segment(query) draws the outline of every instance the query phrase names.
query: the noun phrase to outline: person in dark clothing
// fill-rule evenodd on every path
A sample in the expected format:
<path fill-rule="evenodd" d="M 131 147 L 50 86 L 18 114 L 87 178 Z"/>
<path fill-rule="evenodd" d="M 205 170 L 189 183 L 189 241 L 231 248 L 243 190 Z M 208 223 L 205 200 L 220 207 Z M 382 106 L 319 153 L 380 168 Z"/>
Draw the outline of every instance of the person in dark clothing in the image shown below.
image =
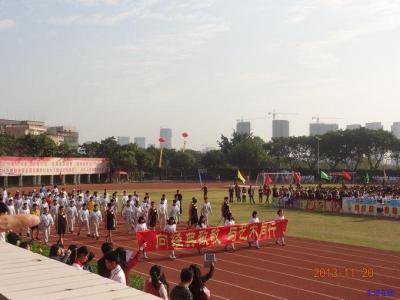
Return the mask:
<path fill-rule="evenodd" d="M 185 268 L 181 270 L 180 278 L 181 282 L 171 290 L 171 300 L 193 300 L 193 296 L 189 288 L 190 284 L 192 283 L 193 277 L 193 273 L 189 268 Z"/>
<path fill-rule="evenodd" d="M 230 212 L 230 209 L 228 201 L 228 197 L 226 197 L 225 196 L 224 201 L 221 208 L 221 212 L 222 218 L 224 219 L 224 223 L 225 221 L 228 216 Z"/>
<path fill-rule="evenodd" d="M 190 222 L 189 226 L 196 226 L 198 222 L 198 214 L 197 201 L 193 196 L 189 212 L 189 218 Z"/>
<path fill-rule="evenodd" d="M 203 198 L 206 198 L 208 195 L 208 188 L 205 184 L 202 188 L 203 194 Z"/>
<path fill-rule="evenodd" d="M 105 262 L 105 254 L 109 252 L 113 251 L 113 247 L 112 243 L 104 242 L 106 243 L 103 243 L 101 248 L 103 255 L 103 257 L 98 260 L 97 264 L 98 270 L 98 274 L 103 277 L 108 278 L 110 277 L 110 272 L 107 268 Z"/>
<path fill-rule="evenodd" d="M 107 205 L 106 220 L 106 229 L 108 232 L 106 240 L 108 242 L 112 242 L 111 231 L 115 230 L 116 228 L 116 217 L 114 209 L 112 206 L 112 203 L 108 203 Z"/>
<path fill-rule="evenodd" d="M 148 221 L 149 229 L 154 231 L 157 224 L 158 215 L 158 211 L 156 207 L 155 208 L 155 203 L 156 202 L 152 201 L 148 216 Z"/>
<path fill-rule="evenodd" d="M 214 263 L 212 263 L 209 271 L 206 275 L 202 276 L 200 270 L 198 266 L 194 264 L 189 267 L 193 274 L 193 278 L 189 288 L 192 294 L 193 298 L 193 300 L 200 300 L 204 297 L 210 298 L 210 292 L 205 286 L 205 282 L 212 278 L 215 268 Z"/>
<path fill-rule="evenodd" d="M 96 255 L 92 252 L 89 252 L 89 254 L 86 262 L 83 266 L 83 270 L 90 271 L 88 272 L 94 273 L 93 267 L 92 267 L 91 263 L 95 256 Z"/>
<path fill-rule="evenodd" d="M 233 203 L 234 189 L 231 185 L 228 190 L 229 196 L 229 202 L 232 203 Z"/>
<path fill-rule="evenodd" d="M 71 254 L 71 250 L 67 250 L 65 254 L 63 246 L 57 243 L 57 244 L 52 245 L 50 249 L 49 258 L 56 260 L 63 263 L 67 263 Z"/>

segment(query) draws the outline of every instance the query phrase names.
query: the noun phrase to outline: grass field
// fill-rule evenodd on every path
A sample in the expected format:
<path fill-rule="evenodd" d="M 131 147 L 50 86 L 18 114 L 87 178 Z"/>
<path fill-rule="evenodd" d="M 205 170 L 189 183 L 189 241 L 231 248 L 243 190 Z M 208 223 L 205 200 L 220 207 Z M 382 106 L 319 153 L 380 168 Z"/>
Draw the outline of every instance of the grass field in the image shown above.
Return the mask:
<path fill-rule="evenodd" d="M 321 213 L 287 209 L 284 212 L 285 217 L 289 220 L 289 226 L 287 232 L 287 236 L 299 237 L 346 244 L 369 247 L 386 250 L 400 251 L 400 220 L 378 219 L 373 217 L 369 217 L 348 215 L 341 215 L 330 213 Z M 276 213 L 276 209 L 269 208 L 264 204 L 251 205 L 248 203 L 232 203 L 231 210 L 237 223 L 247 222 L 253 210 L 257 210 L 259 215 L 260 219 L 267 220 L 275 218 Z M 221 219 L 220 214 L 220 207 L 224 197 L 227 196 L 227 191 L 223 189 L 210 189 L 208 196 L 212 205 L 213 213 L 210 219 L 210 224 L 217 225 Z M 199 211 L 202 205 L 202 192 L 198 189 L 182 190 L 183 198 L 183 220 L 187 220 L 188 210 L 188 206 L 192 197 L 196 197 L 198 201 Z M 170 207 L 176 190 L 137 190 L 137 192 L 142 199 L 145 192 L 149 192 L 152 200 L 156 202 L 157 207 L 162 194 L 165 193 Z M 123 191 L 118 191 L 120 199 Z M 134 191 L 126 191 L 130 193 Z"/>

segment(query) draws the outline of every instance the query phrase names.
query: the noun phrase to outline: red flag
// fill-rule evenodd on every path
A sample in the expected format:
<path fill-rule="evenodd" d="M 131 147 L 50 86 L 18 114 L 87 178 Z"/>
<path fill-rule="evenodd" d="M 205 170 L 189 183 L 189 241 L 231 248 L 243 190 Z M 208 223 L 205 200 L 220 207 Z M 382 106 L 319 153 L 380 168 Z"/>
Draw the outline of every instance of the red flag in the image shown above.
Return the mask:
<path fill-rule="evenodd" d="M 267 185 L 273 184 L 271 183 L 273 182 L 270 176 L 268 174 L 265 181 L 266 186 Z"/>
<path fill-rule="evenodd" d="M 345 180 L 350 181 L 352 180 L 352 177 L 349 172 L 345 171 L 343 171 L 342 174 L 342 176 Z"/>
<path fill-rule="evenodd" d="M 298 172 L 293 172 L 293 177 L 295 182 L 300 183 L 301 179 L 301 174 Z"/>

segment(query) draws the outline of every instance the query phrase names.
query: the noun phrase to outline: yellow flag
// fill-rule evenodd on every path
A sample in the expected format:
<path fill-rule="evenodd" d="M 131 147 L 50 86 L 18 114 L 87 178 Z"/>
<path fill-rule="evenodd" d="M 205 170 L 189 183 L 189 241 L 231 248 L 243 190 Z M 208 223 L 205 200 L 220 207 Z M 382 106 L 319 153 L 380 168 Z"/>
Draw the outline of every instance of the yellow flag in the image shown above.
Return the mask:
<path fill-rule="evenodd" d="M 239 170 L 238 169 L 237 178 L 243 182 L 241 183 L 244 183 L 245 185 L 246 181 L 245 178 L 244 178 Z"/>

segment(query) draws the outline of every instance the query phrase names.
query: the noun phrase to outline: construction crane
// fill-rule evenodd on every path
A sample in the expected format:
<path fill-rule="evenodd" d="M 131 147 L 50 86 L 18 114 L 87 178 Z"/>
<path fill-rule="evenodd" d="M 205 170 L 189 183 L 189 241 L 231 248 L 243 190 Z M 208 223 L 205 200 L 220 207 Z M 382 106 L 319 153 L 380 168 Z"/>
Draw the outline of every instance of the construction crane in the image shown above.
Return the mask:
<path fill-rule="evenodd" d="M 286 113 L 276 112 L 274 109 L 272 112 L 268 112 L 268 115 L 272 115 L 273 120 L 277 119 L 276 118 L 276 115 L 299 115 L 296 113 Z"/>
<path fill-rule="evenodd" d="M 313 117 L 312 116 L 312 120 L 316 120 L 317 125 L 318 124 L 320 123 L 320 119 L 326 119 L 337 120 L 342 119 L 344 118 L 330 117 L 321 117 L 318 115 Z"/>

